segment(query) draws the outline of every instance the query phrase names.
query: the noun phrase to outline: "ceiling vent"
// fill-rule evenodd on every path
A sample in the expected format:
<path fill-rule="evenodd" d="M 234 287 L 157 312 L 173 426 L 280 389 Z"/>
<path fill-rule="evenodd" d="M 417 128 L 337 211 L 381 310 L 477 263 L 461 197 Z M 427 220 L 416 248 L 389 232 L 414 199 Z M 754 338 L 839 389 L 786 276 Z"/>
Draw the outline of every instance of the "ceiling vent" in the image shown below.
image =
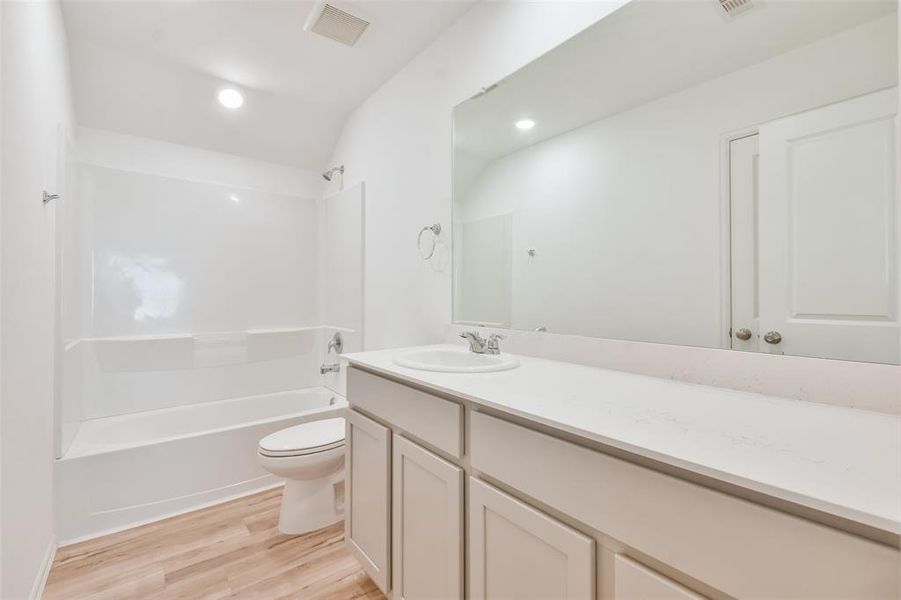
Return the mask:
<path fill-rule="evenodd" d="M 752 0 L 714 0 L 719 5 L 722 14 L 728 17 L 733 17 L 753 7 Z"/>
<path fill-rule="evenodd" d="M 318 2 L 306 22 L 304 29 L 349 46 L 355 45 L 370 23 L 366 20 L 328 2 Z"/>

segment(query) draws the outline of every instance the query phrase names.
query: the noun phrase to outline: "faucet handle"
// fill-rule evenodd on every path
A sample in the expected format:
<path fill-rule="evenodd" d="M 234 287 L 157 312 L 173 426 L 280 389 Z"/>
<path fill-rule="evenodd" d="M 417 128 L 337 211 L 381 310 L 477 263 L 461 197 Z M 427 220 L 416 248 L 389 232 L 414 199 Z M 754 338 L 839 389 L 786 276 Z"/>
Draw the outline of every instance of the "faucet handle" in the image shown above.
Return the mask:
<path fill-rule="evenodd" d="M 493 333 L 488 336 L 487 348 L 490 354 L 500 354 L 500 348 L 499 341 L 505 339 L 506 337 L 505 335 L 497 333 Z"/>

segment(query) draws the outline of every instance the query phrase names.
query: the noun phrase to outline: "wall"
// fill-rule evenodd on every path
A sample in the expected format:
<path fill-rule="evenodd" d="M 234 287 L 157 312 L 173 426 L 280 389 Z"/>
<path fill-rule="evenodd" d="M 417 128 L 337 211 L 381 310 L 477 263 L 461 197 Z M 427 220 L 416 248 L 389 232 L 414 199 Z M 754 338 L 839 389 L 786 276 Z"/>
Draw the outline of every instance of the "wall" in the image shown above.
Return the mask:
<path fill-rule="evenodd" d="M 1 597 L 12 600 L 38 595 L 55 544 L 53 502 L 53 417 L 55 314 L 55 219 L 58 203 L 41 204 L 41 189 L 55 192 L 57 181 L 59 138 L 72 123 L 71 97 L 65 41 L 59 5 L 54 2 L 3 2 L 0 57 L 2 78 L 0 162 L 3 174 L 0 203 L 0 349 L 3 359 L 0 369 L 0 476 L 0 545 L 3 559 Z"/>
<path fill-rule="evenodd" d="M 92 337 L 102 337 L 220 332 L 314 325 L 317 321 L 317 298 L 315 292 L 317 236 L 317 207 L 314 199 L 87 165 L 82 170 L 82 194 L 92 202 L 92 273 L 92 289 Z"/>
<path fill-rule="evenodd" d="M 316 284 L 318 265 L 318 197 L 322 180 L 317 174 L 288 167 L 137 137 L 81 128 L 76 141 L 79 209 L 65 222 L 71 241 L 63 245 L 64 319 L 61 447 L 57 451 L 63 456 L 81 420 L 319 385 L 319 301 Z"/>
<path fill-rule="evenodd" d="M 320 174 L 287 166 L 260 161 L 147 138 L 122 134 L 80 126 L 77 131 L 78 153 L 81 160 L 91 164 L 130 171 L 154 174 L 232 186 L 250 188 L 277 194 L 294 195 L 306 198 L 319 198 L 323 189 L 323 181 Z"/>
<path fill-rule="evenodd" d="M 366 180 L 366 247 L 364 332 L 367 348 L 381 348 L 439 341 L 451 314 L 451 275 L 449 265 L 438 271 L 417 256 L 414 240 L 421 227 L 438 221 L 445 226 L 444 239 L 449 239 L 451 217 L 452 107 L 516 70 L 614 10 L 625 1 L 600 2 L 480 2 L 374 94 L 352 114 L 344 128 L 330 164 L 345 164 L 347 183 Z"/>
<path fill-rule="evenodd" d="M 721 136 L 783 116 L 897 85 L 897 22 L 894 14 L 563 134 L 498 159 L 485 168 L 460 203 L 463 232 L 486 225 L 490 218 L 513 215 L 513 235 L 504 242 L 512 249 L 512 291 L 503 291 L 504 273 L 464 278 L 464 297 L 471 304 L 495 286 L 498 290 L 493 304 L 511 298 L 512 328 L 531 330 L 542 325 L 552 332 L 719 348 L 722 337 L 722 291 L 720 265 L 725 253 L 721 247 L 720 146 Z M 472 311 L 465 301 L 457 316 L 465 321 L 495 322 L 500 311 L 481 300 Z M 462 249 L 462 255 L 493 256 L 505 237 L 494 234 L 486 246 Z M 546 289 L 566 291 L 549 296 Z"/>

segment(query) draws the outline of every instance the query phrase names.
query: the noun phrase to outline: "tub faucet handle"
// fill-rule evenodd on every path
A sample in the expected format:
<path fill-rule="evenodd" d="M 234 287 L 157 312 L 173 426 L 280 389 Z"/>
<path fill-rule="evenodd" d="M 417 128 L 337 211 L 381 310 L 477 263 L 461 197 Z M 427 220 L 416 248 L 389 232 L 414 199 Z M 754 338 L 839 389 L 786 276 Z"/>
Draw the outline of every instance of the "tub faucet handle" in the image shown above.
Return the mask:
<path fill-rule="evenodd" d="M 336 354 L 341 354 L 343 351 L 343 338 L 340 332 L 335 332 L 332 338 L 328 343 L 327 352 L 334 350 Z"/>

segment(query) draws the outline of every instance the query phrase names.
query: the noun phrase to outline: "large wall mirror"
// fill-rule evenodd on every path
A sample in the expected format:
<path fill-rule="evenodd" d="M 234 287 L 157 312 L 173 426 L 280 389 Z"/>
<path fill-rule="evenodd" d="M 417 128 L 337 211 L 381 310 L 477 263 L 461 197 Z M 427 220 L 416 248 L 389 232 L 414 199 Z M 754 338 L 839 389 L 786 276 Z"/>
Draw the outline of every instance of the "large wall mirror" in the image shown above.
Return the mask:
<path fill-rule="evenodd" d="M 730 15 L 718 0 L 636 0 L 454 110 L 454 320 L 458 323 L 642 341 L 898 364 L 899 348 L 898 83 L 898 7 L 895 0 L 753 0 Z"/>

